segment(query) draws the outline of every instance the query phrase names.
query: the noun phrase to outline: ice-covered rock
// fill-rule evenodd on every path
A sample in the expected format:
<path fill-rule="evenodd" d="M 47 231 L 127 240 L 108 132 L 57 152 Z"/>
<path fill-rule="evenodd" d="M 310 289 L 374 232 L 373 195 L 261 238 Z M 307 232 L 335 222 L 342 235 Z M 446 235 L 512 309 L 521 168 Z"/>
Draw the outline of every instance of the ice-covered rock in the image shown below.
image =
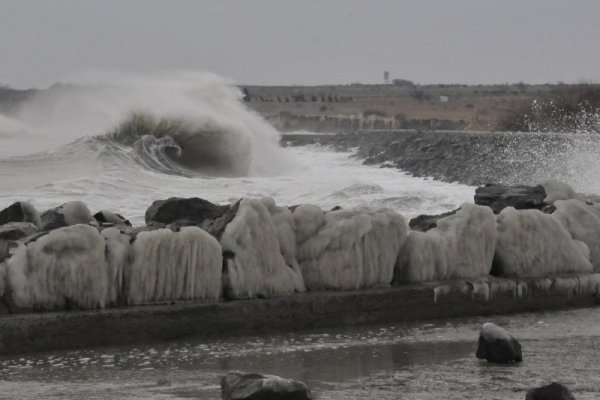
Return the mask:
<path fill-rule="evenodd" d="M 309 238 L 317 233 L 325 224 L 325 212 L 318 206 L 310 204 L 304 204 L 298 206 L 293 209 L 293 215 L 296 226 L 296 240 L 298 244 L 302 244 Z"/>
<path fill-rule="evenodd" d="M 490 362 L 501 363 L 522 362 L 522 355 L 521 346 L 517 340 L 504 329 L 492 323 L 484 323 L 480 333 L 476 357 L 480 359 L 484 359 Z"/>
<path fill-rule="evenodd" d="M 42 230 L 49 230 L 56 229 L 61 227 L 79 224 L 98 224 L 92 216 L 90 211 L 84 203 L 80 201 L 72 201 L 46 211 L 42 213 L 41 218 Z"/>
<path fill-rule="evenodd" d="M 205 299 L 218 299 L 221 292 L 221 272 L 223 261 L 221 247 L 215 238 L 198 227 L 184 227 L 178 233 L 166 228 L 156 230 L 140 232 L 131 246 L 131 263 L 125 272 L 125 277 L 128 303 L 133 304 L 178 300 Z M 117 270 L 123 257 L 125 242 L 116 232 L 105 230 L 104 236 L 112 240 L 112 251 L 115 255 L 108 257 L 114 264 L 113 270 Z"/>
<path fill-rule="evenodd" d="M 93 217 L 98 223 L 103 224 L 111 224 L 115 226 L 132 226 L 131 222 L 121 215 L 107 210 L 102 210 L 93 215 Z"/>
<path fill-rule="evenodd" d="M 128 234 L 122 233 L 119 229 L 110 227 L 102 230 L 101 234 L 104 238 L 106 242 L 106 248 L 105 252 L 107 267 L 107 278 L 108 282 L 107 297 L 107 303 L 114 303 L 120 300 L 126 301 L 118 297 L 124 296 L 125 278 L 125 273 L 129 267 L 131 248 L 130 244 L 131 238 Z"/>
<path fill-rule="evenodd" d="M 39 228 L 41 227 L 41 221 L 39 212 L 35 208 L 34 206 L 29 203 L 24 201 L 20 201 L 12 204 L 8 207 L 0 211 L 0 225 L 6 224 L 10 222 L 27 222 L 31 223 L 35 225 Z"/>
<path fill-rule="evenodd" d="M 543 187 L 546 194 L 544 201 L 547 204 L 554 204 L 558 200 L 562 200 L 577 199 L 585 202 L 585 197 L 575 192 L 575 190 L 569 185 L 565 183 L 555 180 L 548 180 L 539 184 Z"/>
<path fill-rule="evenodd" d="M 541 387 L 533 389 L 527 392 L 526 396 L 526 400 L 575 400 L 575 398 L 568 388 L 556 382 L 552 382 L 551 384 Z"/>
<path fill-rule="evenodd" d="M 507 207 L 512 207 L 516 209 L 541 209 L 548 205 L 544 200 L 547 196 L 543 186 L 539 185 L 535 186 L 518 185 L 514 186 L 509 186 L 501 184 L 486 184 L 485 186 L 477 188 L 474 198 L 475 204 L 490 207 L 496 215 Z"/>
<path fill-rule="evenodd" d="M 11 243 L 15 241 L 34 234 L 38 232 L 39 228 L 31 222 L 12 222 L 0 226 L 0 263 L 9 256 L 9 248 L 11 247 Z"/>
<path fill-rule="evenodd" d="M 221 381 L 221 394 L 223 400 L 312 400 L 313 398 L 310 390 L 303 382 L 282 378 L 277 376 L 237 372 L 229 372 Z"/>
<path fill-rule="evenodd" d="M 284 225 L 292 221 L 284 215 L 274 219 L 267 206 L 275 207 L 273 202 L 267 199 L 241 199 L 235 216 L 225 228 L 220 241 L 223 248 L 224 256 L 223 280 L 224 284 L 225 296 L 232 299 L 276 296 L 281 295 L 290 295 L 297 291 L 304 291 L 304 286 L 301 273 L 288 263 L 292 250 L 285 231 L 291 228 Z M 283 235 L 280 243 L 279 235 L 280 231 Z M 286 251 L 287 257 L 283 257 L 282 251 Z M 273 209 L 273 214 L 279 214 L 277 210 Z M 275 223 L 279 224 L 279 230 Z"/>
<path fill-rule="evenodd" d="M 551 215 L 557 219 L 573 238 L 586 244 L 590 252 L 590 258 L 596 272 L 600 270 L 600 214 L 591 206 L 577 200 L 572 199 L 570 200 L 557 200 L 554 204 L 557 210 Z"/>
<path fill-rule="evenodd" d="M 405 244 L 407 233 L 407 224 L 403 217 L 391 210 L 385 209 L 372 211 L 364 209 L 331 211 L 324 214 L 318 207 L 305 205 L 295 209 L 294 215 L 297 225 L 298 261 L 302 270 L 307 290 L 350 290 L 368 287 L 389 285 L 392 280 L 394 267 L 398 252 Z"/>
<path fill-rule="evenodd" d="M 304 281 L 300 267 L 297 260 L 297 248 L 295 230 L 296 232 L 296 224 L 292 212 L 286 207 L 280 207 L 276 205 L 273 199 L 268 197 L 261 199 L 269 211 L 277 233 L 281 253 L 287 266 L 295 272 L 292 276 L 296 279 L 295 286 L 298 291 L 306 291 Z"/>
<path fill-rule="evenodd" d="M 2 298 L 4 295 L 6 290 L 7 274 L 7 266 L 6 262 L 2 261 L 0 261 L 0 310 L 2 309 Z M 0 315 L 2 312 L 0 311 Z"/>
<path fill-rule="evenodd" d="M 515 276 L 519 277 L 532 276 L 543 276 L 551 274 L 574 272 L 591 272 L 593 268 L 585 253 L 585 244 L 574 240 L 566 229 L 551 215 L 545 214 L 537 210 L 518 210 L 510 207 L 503 210 L 498 216 L 498 235 L 492 270 L 492 274 L 498 276 Z"/>
<path fill-rule="evenodd" d="M 21 244 L 7 261 L 8 275 L 8 282 L 12 295 L 12 300 L 18 307 L 47 309 L 74 306 L 80 308 L 94 308 L 103 307 L 107 300 L 108 282 L 105 255 L 105 241 L 96 228 L 85 225 L 76 225 L 57 229 L 26 244 Z"/>
<path fill-rule="evenodd" d="M 436 227 L 426 232 L 411 231 L 408 236 L 408 240 L 399 255 L 394 274 L 394 282 L 398 283 L 407 282 L 415 282 L 461 278 L 475 278 L 488 275 L 491 269 L 496 239 L 496 220 L 492 211 L 487 207 L 464 203 L 455 214 L 439 220 Z"/>

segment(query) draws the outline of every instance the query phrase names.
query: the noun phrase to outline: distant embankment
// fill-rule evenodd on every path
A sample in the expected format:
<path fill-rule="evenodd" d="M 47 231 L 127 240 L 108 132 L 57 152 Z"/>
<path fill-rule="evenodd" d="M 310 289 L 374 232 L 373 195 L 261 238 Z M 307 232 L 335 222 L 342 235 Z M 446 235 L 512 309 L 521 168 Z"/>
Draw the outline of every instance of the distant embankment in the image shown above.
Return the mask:
<path fill-rule="evenodd" d="M 347 133 L 358 130 L 399 129 L 434 130 L 509 131 L 516 130 L 535 131 L 539 128 L 550 127 L 555 129 L 559 125 L 567 131 L 573 131 L 579 124 L 558 124 L 553 119 L 576 115 L 570 112 L 581 108 L 580 104 L 586 105 L 583 109 L 587 111 L 583 117 L 589 117 L 589 111 L 597 110 L 600 105 L 600 85 L 588 84 L 567 85 L 563 84 L 529 85 L 525 84 L 483 85 L 449 85 L 445 84 L 419 85 L 406 81 L 399 81 L 392 84 L 367 84 L 300 86 L 261 86 L 243 85 L 244 99 L 247 105 L 263 115 L 280 131 L 287 132 L 302 130 L 314 132 Z M 558 105 L 558 107 L 532 108 L 534 104 Z"/>
<path fill-rule="evenodd" d="M 600 135 L 516 133 L 387 131 L 377 132 L 363 132 L 351 134 L 328 135 L 284 134 L 281 142 L 288 145 L 301 145 L 317 143 L 345 151 L 355 151 L 358 158 L 363 159 L 365 164 L 399 168 L 415 176 L 430 177 L 449 182 L 457 182 L 472 185 L 480 185 L 490 182 L 510 184 L 531 184 L 552 178 L 573 183 L 576 187 L 597 187 L 597 177 L 600 172 L 600 163 L 597 156 L 600 152 Z"/>

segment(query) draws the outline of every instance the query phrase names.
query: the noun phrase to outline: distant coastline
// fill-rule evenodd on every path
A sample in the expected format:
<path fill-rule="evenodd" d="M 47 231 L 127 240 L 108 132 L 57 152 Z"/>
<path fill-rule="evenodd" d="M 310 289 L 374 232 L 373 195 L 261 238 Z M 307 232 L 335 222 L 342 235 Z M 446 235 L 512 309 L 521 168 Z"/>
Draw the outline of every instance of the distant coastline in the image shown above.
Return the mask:
<path fill-rule="evenodd" d="M 534 102 L 560 105 L 566 111 L 574 111 L 582 102 L 595 109 L 600 105 L 600 84 L 556 84 L 530 85 L 522 83 L 498 85 L 466 85 L 450 84 L 416 85 L 408 81 L 401 81 L 397 84 L 362 84 L 307 86 L 258 86 L 246 85 L 240 86 L 244 92 L 246 104 L 261 114 L 282 132 L 304 130 L 321 133 L 336 133 L 361 130 L 376 130 L 409 129 L 429 131 L 438 130 L 493 131 L 524 130 L 522 118 L 526 114 L 531 114 L 530 109 Z"/>

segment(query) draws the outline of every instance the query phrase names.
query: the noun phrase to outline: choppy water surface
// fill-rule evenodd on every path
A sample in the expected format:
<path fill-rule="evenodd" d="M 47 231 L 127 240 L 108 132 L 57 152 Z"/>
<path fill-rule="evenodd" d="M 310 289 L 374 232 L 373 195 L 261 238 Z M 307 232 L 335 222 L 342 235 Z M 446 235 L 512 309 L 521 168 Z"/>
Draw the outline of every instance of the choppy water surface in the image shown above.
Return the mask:
<path fill-rule="evenodd" d="M 72 398 L 91 399 L 216 399 L 220 398 L 219 379 L 225 372 L 233 369 L 274 374 L 299 379 L 309 384 L 319 399 L 524 399 L 526 389 L 556 380 L 570 387 L 577 399 L 598 399 L 600 391 L 600 368 L 596 349 L 600 346 L 600 309 L 583 309 L 560 312 L 384 325 L 215 340 L 193 340 L 154 345 L 57 352 L 0 358 L 0 399 Z M 476 359 L 474 355 L 480 326 L 485 321 L 492 321 L 508 328 L 520 341 L 523 347 L 524 362 L 517 365 L 493 365 Z"/>
<path fill-rule="evenodd" d="M 20 158 L 0 160 L 0 209 L 15 201 L 28 200 L 41 211 L 74 200 L 83 200 L 93 212 L 104 209 L 116 211 L 131 219 L 134 224 L 143 224 L 145 211 L 153 201 L 170 197 L 200 197 L 218 203 L 226 203 L 244 196 L 252 197 L 271 196 L 281 205 L 312 203 L 327 209 L 337 205 L 346 208 L 358 206 L 388 207 L 408 217 L 413 217 L 422 213 L 439 213 L 454 209 L 464 202 L 473 202 L 474 187 L 412 177 L 399 170 L 362 165 L 360 161 L 350 158 L 351 153 L 337 153 L 326 148 L 304 147 L 281 149 L 282 154 L 290 160 L 290 165 L 284 169 L 273 168 L 273 174 L 268 176 L 226 177 L 190 177 L 166 174 L 141 167 L 113 149 L 107 154 L 99 150 L 93 141 L 84 141 L 51 152 Z"/>

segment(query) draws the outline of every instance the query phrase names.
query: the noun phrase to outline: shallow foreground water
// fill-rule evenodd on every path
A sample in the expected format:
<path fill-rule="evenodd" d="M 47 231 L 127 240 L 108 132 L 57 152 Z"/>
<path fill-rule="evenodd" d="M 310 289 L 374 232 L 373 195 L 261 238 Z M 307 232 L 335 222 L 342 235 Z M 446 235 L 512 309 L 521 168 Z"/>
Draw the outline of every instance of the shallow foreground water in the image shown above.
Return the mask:
<path fill-rule="evenodd" d="M 219 379 L 230 369 L 275 374 L 305 381 L 320 399 L 525 399 L 525 390 L 557 380 L 570 388 L 577 399 L 597 399 L 600 395 L 600 368 L 595 350 L 600 344 L 600 310 L 592 308 L 557 312 L 429 321 L 271 335 L 230 338 L 219 340 L 190 340 L 155 345 L 54 352 L 0 358 L 0 399 L 63 399 L 220 399 Z M 479 327 L 488 320 L 507 328 L 522 343 L 524 362 L 516 365 L 495 365 L 475 359 Z"/>

